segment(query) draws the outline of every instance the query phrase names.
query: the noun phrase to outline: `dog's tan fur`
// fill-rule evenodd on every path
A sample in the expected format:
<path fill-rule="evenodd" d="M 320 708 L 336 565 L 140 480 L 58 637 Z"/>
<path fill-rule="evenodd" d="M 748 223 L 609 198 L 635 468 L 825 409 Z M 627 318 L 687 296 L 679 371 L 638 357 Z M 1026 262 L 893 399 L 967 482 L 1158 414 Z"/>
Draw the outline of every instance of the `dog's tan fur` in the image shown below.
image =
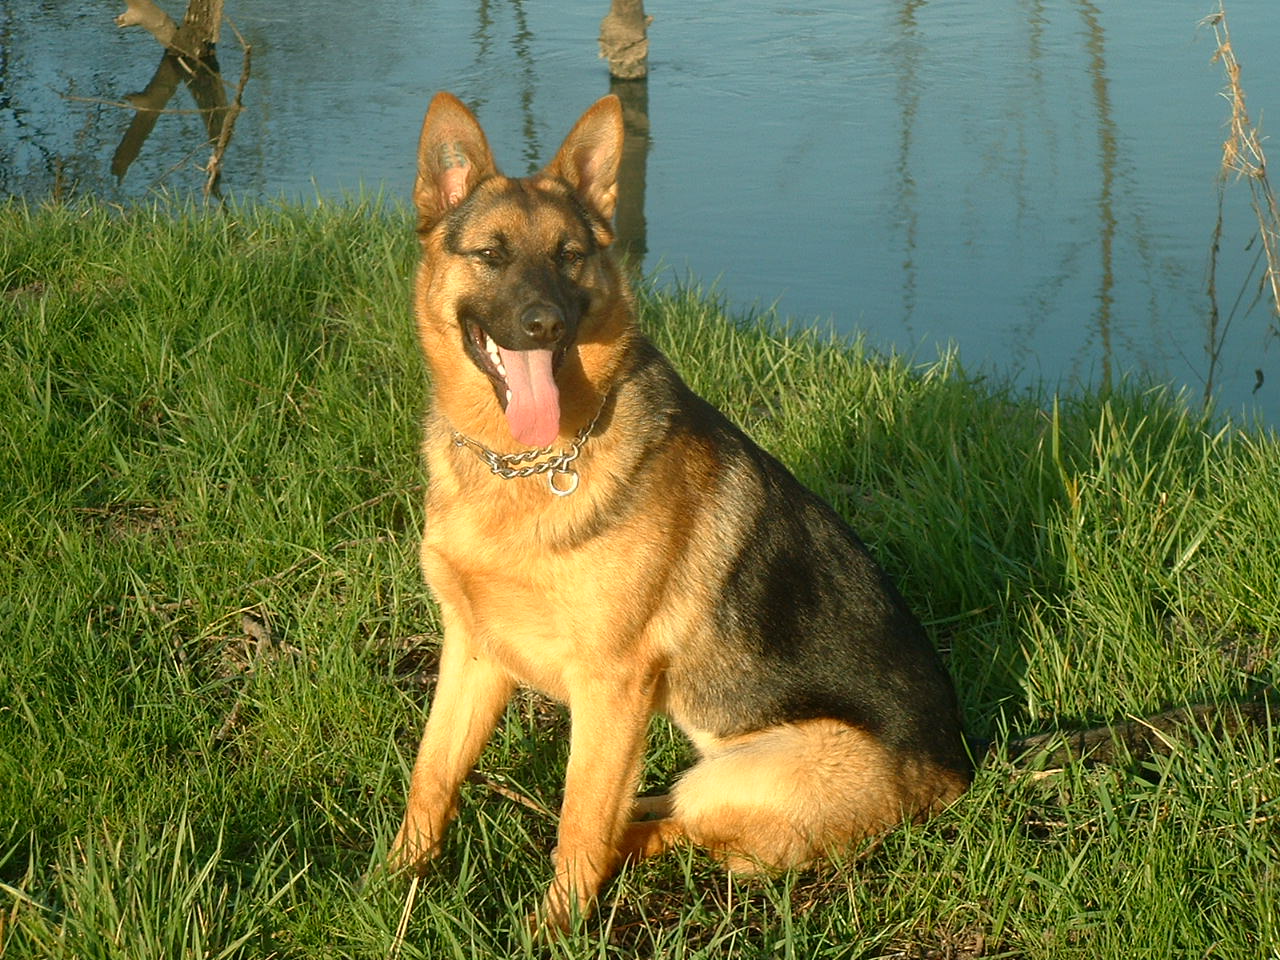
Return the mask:
<path fill-rule="evenodd" d="M 892 660 L 882 684 L 889 718 L 861 723 L 813 704 L 849 701 L 843 677 L 819 677 L 814 655 L 769 649 L 768 631 L 745 622 L 757 611 L 788 624 L 784 561 L 755 572 L 752 557 L 787 550 L 783 533 L 770 527 L 779 485 L 794 484 L 784 470 L 690 392 L 636 329 L 631 292 L 607 251 L 623 132 L 618 101 L 606 97 L 584 113 L 547 169 L 521 181 L 501 176 L 476 119 L 455 97 L 438 94 L 422 127 L 416 195 L 422 251 L 413 303 L 434 391 L 424 444 L 430 479 L 420 563 L 441 609 L 444 637 L 438 685 L 411 779 L 406 815 L 392 850 L 395 863 L 420 868 L 438 851 L 459 790 L 517 685 L 532 686 L 568 704 L 573 727 L 553 875 L 541 915 L 546 924 L 564 928 L 575 910 L 586 911 L 622 858 L 655 854 L 684 839 L 708 848 L 732 869 L 750 871 L 798 866 L 908 818 L 924 817 L 961 794 L 969 781 L 950 688 L 892 590 L 835 518 L 804 492 L 805 530 L 853 561 L 851 598 L 837 597 L 845 571 L 808 570 L 816 609 L 823 604 L 885 633 Z M 573 338 L 560 343 L 558 448 L 567 448 L 581 429 L 596 421 L 574 465 L 579 486 L 569 497 L 552 496 L 546 476 L 507 479 L 494 475 L 470 445 L 455 442 L 455 432 L 499 454 L 519 452 L 490 376 L 465 348 L 469 316 L 519 286 L 515 275 L 548 261 Z M 634 801 L 648 723 L 654 712 L 665 712 L 690 736 L 701 757 L 668 797 Z M 833 673 L 877 669 L 886 655 L 833 635 L 827 646 L 848 652 L 848 662 L 830 662 Z M 724 597 L 737 591 L 745 602 L 729 609 Z M 898 665 L 897 630 L 909 633 Z M 906 733 L 889 735 L 900 714 Z"/>

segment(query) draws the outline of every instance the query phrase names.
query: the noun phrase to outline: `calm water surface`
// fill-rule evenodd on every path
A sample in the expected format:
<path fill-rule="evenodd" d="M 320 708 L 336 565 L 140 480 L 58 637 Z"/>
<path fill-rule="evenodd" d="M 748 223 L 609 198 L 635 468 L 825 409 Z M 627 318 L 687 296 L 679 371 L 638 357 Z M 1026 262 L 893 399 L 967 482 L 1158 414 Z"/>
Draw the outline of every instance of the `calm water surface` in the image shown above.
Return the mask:
<path fill-rule="evenodd" d="M 767 0 L 691 4 L 651 2 L 651 76 L 622 87 L 638 136 L 623 230 L 651 272 L 716 285 L 737 307 L 776 305 L 782 315 L 866 333 L 873 345 L 931 359 L 940 345 L 955 344 L 966 367 L 1051 385 L 1108 382 L 1133 371 L 1202 394 L 1210 371 L 1206 277 L 1218 207 L 1217 179 L 1227 111 L 1213 33 L 1197 23 L 1216 8 L 1210 0 L 869 0 L 788 5 Z M 227 196 L 314 200 L 360 190 L 407 198 L 418 126 L 431 92 L 447 87 L 476 108 L 508 173 L 524 173 L 549 156 L 580 111 L 611 87 L 595 43 L 606 2 L 384 0 L 370 4 L 318 0 L 302 5 L 226 0 L 226 12 L 252 49 L 251 71 L 221 186 Z M 119 201 L 199 187 L 208 150 L 198 114 L 162 115 L 120 180 L 111 165 L 134 114 L 113 104 L 152 81 L 160 49 L 146 33 L 113 26 L 118 7 L 58 0 L 25 0 L 0 7 L 0 192 L 38 197 L 67 188 Z M 1219 408 L 1280 419 L 1280 372 L 1271 311 L 1255 299 L 1262 273 L 1246 185 L 1228 187 L 1216 282 L 1220 312 L 1230 322 L 1213 378 Z M 1254 121 L 1280 112 L 1280 17 L 1274 0 L 1228 0 L 1228 14 Z M 235 85 L 244 59 L 234 33 L 224 27 L 219 57 L 225 81 Z M 192 95 L 180 85 L 168 106 L 192 110 Z M 164 0 L 180 19 L 182 0 Z"/>

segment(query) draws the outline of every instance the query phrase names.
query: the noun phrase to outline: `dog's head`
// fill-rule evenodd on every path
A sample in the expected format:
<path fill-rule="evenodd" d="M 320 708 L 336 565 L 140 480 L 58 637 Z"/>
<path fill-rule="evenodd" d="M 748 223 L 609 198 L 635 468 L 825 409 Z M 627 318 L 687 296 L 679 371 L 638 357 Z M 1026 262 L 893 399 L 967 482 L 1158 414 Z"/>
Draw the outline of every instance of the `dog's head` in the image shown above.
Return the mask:
<path fill-rule="evenodd" d="M 616 272 L 607 258 L 622 142 L 622 112 L 616 96 L 603 97 L 581 117 L 550 164 L 530 178 L 508 178 L 500 175 L 484 134 L 472 113 L 455 97 L 442 91 L 433 98 L 421 132 L 414 198 L 424 250 L 423 272 L 419 278 L 419 322 L 434 324 L 433 334 L 460 338 L 463 353 L 490 384 L 515 442 L 536 448 L 551 444 L 560 432 L 560 372 L 571 352 L 594 332 L 590 328 L 602 295 L 616 295 Z"/>

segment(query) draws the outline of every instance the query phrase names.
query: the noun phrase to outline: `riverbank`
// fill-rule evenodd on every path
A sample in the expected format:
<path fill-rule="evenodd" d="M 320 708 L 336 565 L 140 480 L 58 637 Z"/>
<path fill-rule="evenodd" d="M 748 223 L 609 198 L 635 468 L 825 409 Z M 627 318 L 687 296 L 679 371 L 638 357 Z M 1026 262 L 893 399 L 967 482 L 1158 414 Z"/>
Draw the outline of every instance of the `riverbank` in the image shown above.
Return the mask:
<path fill-rule="evenodd" d="M 370 874 L 393 835 L 434 671 L 439 625 L 415 569 L 423 479 L 417 428 L 429 389 L 414 340 L 407 293 L 415 248 L 407 218 L 355 203 L 315 209 L 257 207 L 209 215 L 166 208 L 122 214 L 98 207 L 0 208 L 0 561 L 5 642 L 0 645 L 0 952 L 7 957 L 504 957 L 542 954 L 526 942 L 523 921 L 545 880 L 555 821 L 473 784 L 438 869 L 416 888 Z M 649 292 L 642 299 L 644 324 L 691 383 L 849 516 L 922 616 L 957 681 L 969 730 L 983 738 L 1107 720 L 1191 702 L 1241 699 L 1276 681 L 1280 624 L 1280 443 L 1274 435 L 1214 423 L 1156 387 L 1038 397 L 966 373 L 954 357 L 914 364 L 820 336 L 726 317 L 713 298 Z M 566 956 L 1263 956 L 1280 946 L 1277 737 L 1260 733 L 1180 742 L 1170 758 L 1111 769 L 1078 766 L 1028 777 L 988 762 L 970 793 L 937 821 L 899 830 L 845 866 L 771 881 L 730 883 L 704 856 L 687 853 L 644 864 L 619 878 Z M 518 700 L 481 764 L 485 775 L 554 810 L 561 782 L 567 722 L 559 708 L 529 695 Z M 648 785 L 668 783 L 690 751 L 664 724 L 655 727 Z"/>

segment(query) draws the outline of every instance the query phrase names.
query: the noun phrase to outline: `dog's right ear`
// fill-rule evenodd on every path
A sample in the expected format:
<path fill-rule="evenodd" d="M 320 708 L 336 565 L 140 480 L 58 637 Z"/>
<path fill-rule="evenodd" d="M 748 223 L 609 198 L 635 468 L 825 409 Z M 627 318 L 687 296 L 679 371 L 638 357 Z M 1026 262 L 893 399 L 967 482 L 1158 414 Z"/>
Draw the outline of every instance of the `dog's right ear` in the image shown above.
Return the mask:
<path fill-rule="evenodd" d="M 432 100 L 423 124 L 419 144 L 414 200 L 419 216 L 418 232 L 427 233 L 452 207 L 464 200 L 480 181 L 498 172 L 485 136 L 476 118 L 460 100 L 451 94 L 441 90 Z"/>

